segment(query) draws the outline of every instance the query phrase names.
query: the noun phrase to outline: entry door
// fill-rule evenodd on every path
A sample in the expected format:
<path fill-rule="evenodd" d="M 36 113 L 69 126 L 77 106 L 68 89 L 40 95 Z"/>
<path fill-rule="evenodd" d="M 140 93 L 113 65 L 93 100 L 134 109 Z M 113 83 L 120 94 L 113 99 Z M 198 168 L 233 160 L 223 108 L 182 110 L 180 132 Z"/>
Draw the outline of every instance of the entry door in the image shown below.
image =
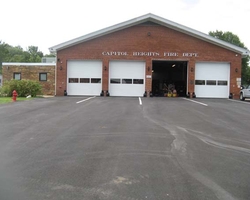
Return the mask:
<path fill-rule="evenodd" d="M 212 98 L 228 98 L 229 94 L 230 76 L 230 64 L 228 63 L 196 63 L 195 70 L 195 92 L 197 97 Z"/>
<path fill-rule="evenodd" d="M 110 96 L 143 96 L 143 95 L 145 91 L 145 62 L 139 61 L 111 61 L 109 64 L 109 90 Z"/>
<path fill-rule="evenodd" d="M 71 60 L 67 62 L 67 91 L 68 95 L 100 95 L 102 88 L 102 62 L 100 61 L 91 61 L 75 60 Z"/>

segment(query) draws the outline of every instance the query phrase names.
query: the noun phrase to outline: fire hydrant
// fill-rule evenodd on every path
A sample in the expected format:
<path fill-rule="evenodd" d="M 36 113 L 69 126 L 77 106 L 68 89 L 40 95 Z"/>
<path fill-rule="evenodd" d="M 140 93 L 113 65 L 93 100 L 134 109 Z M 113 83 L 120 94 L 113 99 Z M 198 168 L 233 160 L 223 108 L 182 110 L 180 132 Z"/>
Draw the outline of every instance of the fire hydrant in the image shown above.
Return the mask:
<path fill-rule="evenodd" d="M 12 94 L 12 98 L 13 102 L 15 102 L 18 95 L 19 94 L 15 91 L 17 90 L 13 90 Z"/>

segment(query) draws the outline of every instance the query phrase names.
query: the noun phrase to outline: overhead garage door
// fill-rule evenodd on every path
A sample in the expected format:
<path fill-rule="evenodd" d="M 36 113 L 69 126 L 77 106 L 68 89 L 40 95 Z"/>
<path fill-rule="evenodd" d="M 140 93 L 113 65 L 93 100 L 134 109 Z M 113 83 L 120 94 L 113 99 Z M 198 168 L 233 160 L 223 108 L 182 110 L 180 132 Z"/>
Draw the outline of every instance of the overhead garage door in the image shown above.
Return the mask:
<path fill-rule="evenodd" d="M 72 60 L 67 62 L 67 91 L 68 95 L 100 95 L 102 88 L 102 62 L 100 61 L 88 61 L 76 60 Z"/>
<path fill-rule="evenodd" d="M 139 61 L 111 61 L 109 64 L 109 90 L 110 96 L 143 96 L 143 95 L 145 91 L 145 62 Z"/>
<path fill-rule="evenodd" d="M 229 90 L 230 65 L 229 63 L 196 63 L 195 72 L 195 92 L 197 97 L 212 98 L 228 98 L 229 94 Z"/>

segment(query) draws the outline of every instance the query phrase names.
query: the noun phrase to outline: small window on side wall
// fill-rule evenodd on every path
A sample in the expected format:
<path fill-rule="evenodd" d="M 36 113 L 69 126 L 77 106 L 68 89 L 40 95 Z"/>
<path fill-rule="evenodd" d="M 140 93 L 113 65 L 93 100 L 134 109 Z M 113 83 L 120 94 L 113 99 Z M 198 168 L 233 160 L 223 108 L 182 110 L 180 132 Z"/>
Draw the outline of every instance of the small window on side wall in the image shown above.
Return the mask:
<path fill-rule="evenodd" d="M 39 73 L 39 81 L 47 81 L 47 73 Z"/>
<path fill-rule="evenodd" d="M 21 73 L 15 73 L 17 72 L 13 73 L 13 79 L 16 80 L 21 80 Z"/>

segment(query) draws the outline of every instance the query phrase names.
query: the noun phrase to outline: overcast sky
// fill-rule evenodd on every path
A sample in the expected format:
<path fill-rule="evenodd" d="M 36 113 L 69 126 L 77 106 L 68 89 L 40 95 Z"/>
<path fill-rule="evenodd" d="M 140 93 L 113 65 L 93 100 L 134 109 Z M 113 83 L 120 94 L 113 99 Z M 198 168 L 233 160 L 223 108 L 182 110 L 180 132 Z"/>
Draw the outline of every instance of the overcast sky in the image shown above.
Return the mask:
<path fill-rule="evenodd" d="M 26 50 L 29 45 L 38 46 L 41 51 L 45 53 L 49 53 L 48 48 L 64 42 L 84 35 L 146 14 L 151 13 L 202 32 L 208 34 L 209 31 L 214 31 L 219 30 L 224 32 L 229 31 L 239 36 L 240 40 L 250 49 L 250 0 L 1 0 L 1 4 L 0 19 L 1 23 L 0 30 L 0 41 L 7 43 L 13 46 L 21 45 Z"/>

